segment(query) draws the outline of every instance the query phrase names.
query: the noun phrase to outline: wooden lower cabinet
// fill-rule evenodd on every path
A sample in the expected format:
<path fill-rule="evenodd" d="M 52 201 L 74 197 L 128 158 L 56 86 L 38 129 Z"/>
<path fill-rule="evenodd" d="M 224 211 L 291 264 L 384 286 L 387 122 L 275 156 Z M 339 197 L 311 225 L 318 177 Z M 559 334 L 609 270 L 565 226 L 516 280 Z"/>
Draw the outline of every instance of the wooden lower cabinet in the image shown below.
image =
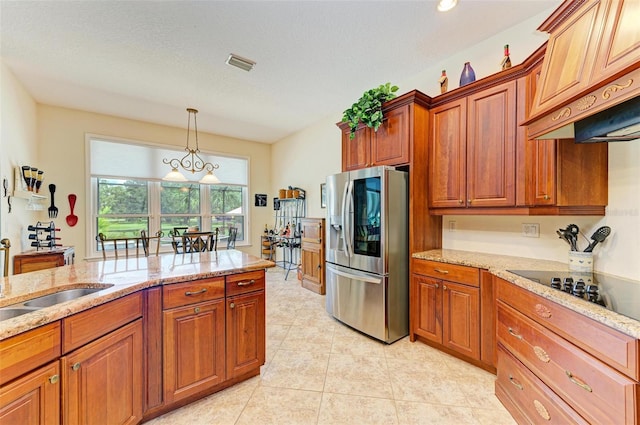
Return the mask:
<path fill-rule="evenodd" d="M 481 293 L 479 269 L 470 267 L 453 265 L 421 260 L 412 259 L 412 270 L 410 308 L 410 327 L 411 339 L 422 338 L 476 362 L 483 363 L 490 368 L 494 366 L 492 351 L 489 359 L 484 359 L 481 353 Z M 446 280 L 432 275 L 447 276 Z M 488 310 L 482 314 L 491 314 Z"/>
<path fill-rule="evenodd" d="M 60 393 L 61 389 L 59 361 L 54 361 L 0 388 L 0 424 L 56 425 L 60 423 Z"/>
<path fill-rule="evenodd" d="M 266 322 L 265 311 L 265 294 L 263 289 L 256 291 L 230 297 L 226 299 L 227 375 L 227 379 L 234 378 L 259 369 L 265 362 L 265 346 L 266 342 L 265 327 Z"/>
<path fill-rule="evenodd" d="M 225 322 L 224 299 L 218 299 L 213 301 L 205 302 L 172 309 L 164 312 L 164 349 L 164 397 L 165 403 L 171 403 L 197 393 L 220 383 L 225 379 L 224 361 L 225 357 L 225 346 L 224 335 Z"/>
<path fill-rule="evenodd" d="M 496 278 L 496 305 L 498 356 L 498 379 L 496 383 L 496 395 L 520 423 L 561 423 L 640 424 L 639 403 L 640 385 L 637 380 L 639 344 L 637 340 L 582 315 L 541 297 L 502 279 Z"/>
<path fill-rule="evenodd" d="M 302 287 L 322 295 L 326 294 L 324 250 L 324 239 L 325 219 L 306 218 L 301 220 L 302 229 L 301 248 Z"/>
<path fill-rule="evenodd" d="M 66 355 L 61 358 L 62 378 L 62 413 L 63 423 L 68 425 L 113 424 L 138 424 L 142 419 L 142 402 L 143 350 L 142 319 L 137 320 L 114 331 Z"/>
<path fill-rule="evenodd" d="M 52 249 L 54 250 L 33 251 L 15 255 L 13 261 L 13 273 L 18 274 L 45 269 L 57 267 L 74 264 L 75 255 L 75 251 L 73 247 L 64 247 L 66 248 Z"/>

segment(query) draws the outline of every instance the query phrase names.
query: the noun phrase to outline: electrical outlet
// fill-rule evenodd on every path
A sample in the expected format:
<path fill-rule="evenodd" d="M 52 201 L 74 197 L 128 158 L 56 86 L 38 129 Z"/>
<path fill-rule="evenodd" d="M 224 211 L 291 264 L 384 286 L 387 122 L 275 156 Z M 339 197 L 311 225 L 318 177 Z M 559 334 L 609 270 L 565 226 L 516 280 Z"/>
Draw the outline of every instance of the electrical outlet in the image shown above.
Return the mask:
<path fill-rule="evenodd" d="M 539 238 L 540 236 L 539 229 L 540 231 L 540 225 L 537 223 L 522 223 L 522 235 L 525 237 Z"/>
<path fill-rule="evenodd" d="M 449 228 L 449 232 L 455 232 L 456 230 L 456 221 L 452 220 L 451 219 L 448 223 Z"/>

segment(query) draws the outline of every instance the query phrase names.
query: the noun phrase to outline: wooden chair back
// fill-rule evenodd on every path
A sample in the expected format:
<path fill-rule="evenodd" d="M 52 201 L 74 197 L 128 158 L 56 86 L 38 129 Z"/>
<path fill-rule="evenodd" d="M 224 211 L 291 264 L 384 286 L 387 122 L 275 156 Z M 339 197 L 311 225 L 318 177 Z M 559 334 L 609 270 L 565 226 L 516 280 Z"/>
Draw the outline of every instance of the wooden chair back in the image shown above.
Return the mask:
<path fill-rule="evenodd" d="M 3 276 L 6 277 L 8 276 L 9 262 L 10 258 L 9 253 L 10 255 L 10 240 L 6 238 L 0 240 L 0 251 L 2 252 L 3 262 Z"/>
<path fill-rule="evenodd" d="M 164 234 L 160 231 L 156 232 L 155 236 L 147 236 L 146 231 L 142 230 L 140 236 L 125 238 L 108 238 L 102 232 L 95 238 L 101 244 L 103 259 L 107 260 L 107 247 L 112 246 L 116 260 L 123 249 L 125 252 L 125 257 L 129 257 L 129 250 L 133 251 L 135 246 L 135 257 L 140 256 L 141 251 L 141 247 L 143 256 L 149 256 L 149 245 L 151 240 L 157 240 L 156 253 L 158 256 L 162 235 Z"/>
<path fill-rule="evenodd" d="M 230 227 L 229 229 L 229 233 L 227 241 L 227 249 L 235 249 L 235 244 L 237 236 L 238 231 L 238 227 Z"/>

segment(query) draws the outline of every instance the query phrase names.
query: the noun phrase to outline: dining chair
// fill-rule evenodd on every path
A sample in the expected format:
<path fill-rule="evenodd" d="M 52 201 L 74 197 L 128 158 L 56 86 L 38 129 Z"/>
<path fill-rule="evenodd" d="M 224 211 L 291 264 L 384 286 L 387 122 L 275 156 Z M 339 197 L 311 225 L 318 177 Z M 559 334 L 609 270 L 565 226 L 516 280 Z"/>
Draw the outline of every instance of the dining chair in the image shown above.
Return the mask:
<path fill-rule="evenodd" d="M 145 255 L 146 256 L 150 256 L 150 241 L 155 239 L 156 243 L 155 256 L 159 255 L 160 246 L 161 244 L 161 240 L 164 235 L 163 231 L 157 231 L 154 236 L 147 236 L 146 231 L 142 229 L 141 234 L 142 243 Z"/>
<path fill-rule="evenodd" d="M 0 246 L 1 244 L 0 250 L 3 254 L 3 263 L 4 261 L 3 270 L 3 276 L 6 277 L 8 276 L 9 260 L 10 245 L 10 240 L 6 238 L 0 240 Z"/>
<path fill-rule="evenodd" d="M 142 244 L 142 253 L 145 257 L 149 255 L 145 243 L 144 239 L 157 239 L 158 241 L 157 253 L 159 251 L 160 237 L 156 235 L 162 232 L 157 232 L 155 236 L 151 236 L 147 237 L 145 232 L 143 237 L 141 230 L 141 236 L 114 238 L 108 238 L 101 232 L 95 239 L 100 243 L 104 260 L 107 260 L 107 252 L 106 248 L 112 243 L 114 255 L 116 259 L 119 258 L 119 253 L 124 249 L 125 253 L 125 257 L 129 257 L 130 246 L 132 251 L 135 245 L 135 257 L 140 256 L 140 247 Z"/>
<path fill-rule="evenodd" d="M 236 227 L 230 227 L 229 229 L 229 233 L 227 241 L 227 249 L 235 249 L 235 244 L 237 236 L 238 228 Z"/>

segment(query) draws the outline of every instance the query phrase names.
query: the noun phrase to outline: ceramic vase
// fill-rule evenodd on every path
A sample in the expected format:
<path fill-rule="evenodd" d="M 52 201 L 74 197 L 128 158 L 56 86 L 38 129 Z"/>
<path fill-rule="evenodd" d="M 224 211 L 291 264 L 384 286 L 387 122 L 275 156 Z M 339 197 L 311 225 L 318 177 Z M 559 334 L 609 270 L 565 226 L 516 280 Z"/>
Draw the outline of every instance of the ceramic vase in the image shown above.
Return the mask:
<path fill-rule="evenodd" d="M 461 87 L 470 83 L 474 82 L 476 80 L 475 73 L 469 62 L 465 62 L 463 70 L 460 79 L 460 87 Z"/>

